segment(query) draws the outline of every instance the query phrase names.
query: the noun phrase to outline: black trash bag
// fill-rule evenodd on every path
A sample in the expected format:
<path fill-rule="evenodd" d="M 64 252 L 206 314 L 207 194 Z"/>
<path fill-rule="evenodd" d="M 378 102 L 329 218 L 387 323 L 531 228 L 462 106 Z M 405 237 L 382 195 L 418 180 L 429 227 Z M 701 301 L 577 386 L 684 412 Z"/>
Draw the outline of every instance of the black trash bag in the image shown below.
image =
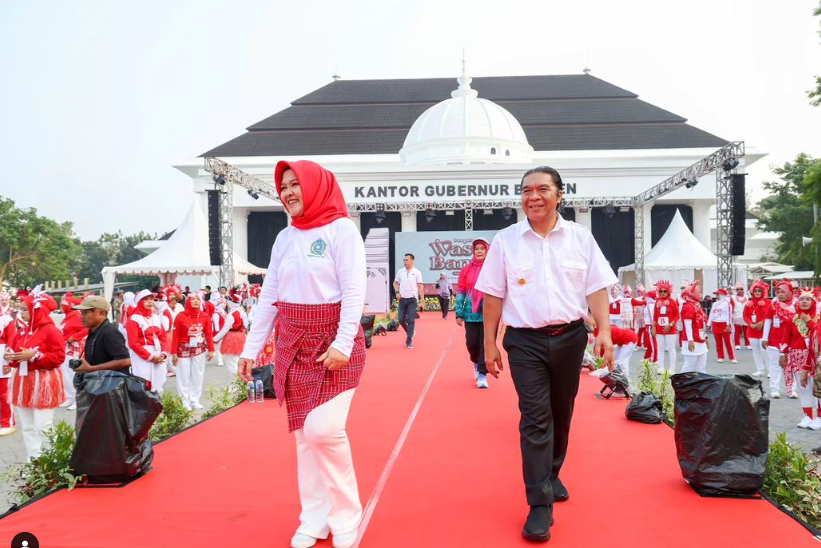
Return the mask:
<path fill-rule="evenodd" d="M 628 419 L 647 424 L 658 424 L 662 422 L 664 415 L 662 403 L 653 394 L 646 392 L 642 392 L 634 397 L 626 409 L 625 414 Z"/>
<path fill-rule="evenodd" d="M 387 334 L 387 330 L 384 324 L 379 324 L 374 328 L 372 332 L 372 336 L 376 336 L 381 335 L 386 336 Z"/>
<path fill-rule="evenodd" d="M 399 324 L 398 320 L 394 319 L 393 319 L 388 322 L 386 329 L 391 332 L 396 331 L 399 329 Z"/>
<path fill-rule="evenodd" d="M 123 483 L 132 478 L 148 471 L 153 460 L 154 452 L 149 437 L 149 431 L 163 408 L 159 394 L 147 388 L 147 382 L 140 378 L 117 371 L 96 371 L 75 376 L 77 410 L 76 431 L 76 442 L 69 464 L 75 475 L 85 475 L 90 483 Z"/>
<path fill-rule="evenodd" d="M 276 399 L 276 396 L 273 385 L 274 369 L 274 364 L 252 368 L 252 375 L 255 379 L 260 378 L 263 383 L 263 395 L 265 399 Z"/>
<path fill-rule="evenodd" d="M 763 486 L 768 452 L 768 424 L 770 401 L 765 398 L 761 382 L 747 375 L 717 376 L 694 372 L 673 375 L 671 379 L 675 394 L 675 438 L 678 459 L 683 476 L 700 494 L 711 496 L 755 495 Z"/>
<path fill-rule="evenodd" d="M 613 370 L 607 371 L 599 377 L 604 384 L 605 385 L 599 393 L 605 398 L 609 398 L 615 394 L 620 394 L 624 396 L 628 396 L 629 381 L 627 377 L 619 366 L 615 365 Z"/>

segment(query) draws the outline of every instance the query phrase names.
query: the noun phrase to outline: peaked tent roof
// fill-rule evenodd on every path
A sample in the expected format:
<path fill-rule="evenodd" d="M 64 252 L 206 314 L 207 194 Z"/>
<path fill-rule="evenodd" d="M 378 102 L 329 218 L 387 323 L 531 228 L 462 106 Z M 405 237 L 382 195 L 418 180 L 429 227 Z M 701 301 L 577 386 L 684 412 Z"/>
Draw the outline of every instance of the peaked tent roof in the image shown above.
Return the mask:
<path fill-rule="evenodd" d="M 139 260 L 123 265 L 103 268 L 104 278 L 106 273 L 145 275 L 158 275 L 172 273 L 183 275 L 205 275 L 218 272 L 219 266 L 211 266 L 208 243 L 208 226 L 206 218 L 195 200 L 192 204 L 185 218 L 178 228 L 160 248 Z M 257 267 L 234 253 L 234 271 L 240 274 L 265 274 L 267 269 Z"/>
<path fill-rule="evenodd" d="M 637 95 L 590 75 L 478 77 L 471 82 L 481 97 L 495 102 L 509 111 L 521 124 L 531 145 L 538 151 L 641 149 L 722 147 L 727 141 L 686 124 L 686 119 L 640 100 Z M 431 79 L 359 80 L 337 80 L 293 102 L 291 106 L 247 128 L 246 133 L 203 154 L 209 157 L 362 154 L 397 154 L 414 121 L 428 108 L 448 98 L 455 85 L 455 78 Z"/>
<path fill-rule="evenodd" d="M 683 219 L 678 209 L 673 219 L 663 236 L 645 257 L 644 264 L 644 270 L 708 269 L 717 269 L 717 257 L 699 241 L 689 229 Z M 635 263 L 621 268 L 618 270 L 635 270 Z"/>

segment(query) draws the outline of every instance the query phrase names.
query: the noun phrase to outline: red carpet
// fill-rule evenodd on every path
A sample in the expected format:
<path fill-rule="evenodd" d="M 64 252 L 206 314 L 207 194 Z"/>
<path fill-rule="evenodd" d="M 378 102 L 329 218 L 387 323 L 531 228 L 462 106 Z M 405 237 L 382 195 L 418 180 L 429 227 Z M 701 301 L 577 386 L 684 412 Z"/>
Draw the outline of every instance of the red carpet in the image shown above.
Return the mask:
<path fill-rule="evenodd" d="M 519 537 L 525 510 L 518 444 L 516 399 L 508 371 L 486 391 L 475 390 L 461 329 L 430 314 L 420 320 L 413 350 L 405 350 L 403 332 L 377 338 L 351 412 L 349 428 L 363 503 L 371 501 L 360 547 L 484 547 L 533 546 Z M 287 547 L 298 518 L 294 441 L 287 433 L 285 414 L 275 402 L 242 405 L 157 446 L 153 472 L 121 489 L 81 489 L 53 494 L 0 521 L 0 547 L 21 531 L 34 532 L 43 547 Z M 568 460 L 562 475 L 572 499 L 557 506 L 549 546 L 576 547 L 597 546 L 720 547 L 818 546 L 808 531 L 765 501 L 699 498 L 682 480 L 675 456 L 672 430 L 662 425 L 651 426 L 626 421 L 623 402 L 603 402 L 592 396 L 602 385 L 585 375 L 577 402 Z M 405 441 L 395 459 L 390 458 L 400 439 Z M 331 547 L 330 540 L 316 546 Z"/>

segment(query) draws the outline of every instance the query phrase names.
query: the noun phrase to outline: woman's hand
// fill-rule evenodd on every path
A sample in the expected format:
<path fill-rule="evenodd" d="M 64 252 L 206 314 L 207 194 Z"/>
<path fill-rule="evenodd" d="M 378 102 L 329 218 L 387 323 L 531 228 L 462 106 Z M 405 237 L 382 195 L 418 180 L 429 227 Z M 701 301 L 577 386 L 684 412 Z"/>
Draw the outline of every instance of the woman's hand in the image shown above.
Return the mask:
<path fill-rule="evenodd" d="M 462 318 L 456 318 L 456 322 L 458 326 L 462 327 L 464 324 L 464 322 Z"/>
<path fill-rule="evenodd" d="M 800 378 L 800 382 L 801 386 L 806 388 L 807 386 L 808 381 L 809 377 L 809 371 L 803 370 L 801 372 Z"/>
<path fill-rule="evenodd" d="M 690 352 L 694 352 L 695 348 L 695 342 L 693 341 L 689 341 L 688 344 L 688 349 Z"/>
<path fill-rule="evenodd" d="M 177 355 L 172 355 L 171 357 L 172 363 L 175 367 L 178 363 L 178 357 Z"/>
<path fill-rule="evenodd" d="M 785 368 L 787 364 L 787 361 L 786 356 L 782 355 L 781 355 L 779 359 L 779 363 L 780 367 Z"/>
<path fill-rule="evenodd" d="M 30 349 L 24 349 L 16 354 L 16 361 L 20 362 L 29 360 L 35 356 L 35 351 Z"/>
<path fill-rule="evenodd" d="M 215 354 L 212 352 L 208 352 L 206 357 L 206 361 L 212 361 L 214 357 Z"/>
<path fill-rule="evenodd" d="M 811 318 L 807 313 L 802 313 L 800 317 L 801 320 L 806 323 L 807 321 L 808 323 L 811 319 Z"/>
<path fill-rule="evenodd" d="M 254 380 L 252 373 L 252 369 L 254 368 L 254 360 L 246 358 L 240 358 L 238 365 L 238 376 L 243 380 L 247 382 Z"/>
<path fill-rule="evenodd" d="M 333 347 L 329 347 L 328 350 L 317 358 L 316 362 L 320 363 L 330 371 L 336 371 L 349 364 L 349 358 Z"/>

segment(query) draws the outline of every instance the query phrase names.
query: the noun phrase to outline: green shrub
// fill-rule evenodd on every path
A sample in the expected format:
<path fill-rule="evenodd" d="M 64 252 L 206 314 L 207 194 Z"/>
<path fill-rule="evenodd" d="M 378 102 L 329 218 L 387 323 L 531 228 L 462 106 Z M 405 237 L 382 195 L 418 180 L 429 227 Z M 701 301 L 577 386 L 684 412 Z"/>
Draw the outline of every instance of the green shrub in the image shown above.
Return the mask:
<path fill-rule="evenodd" d="M 182 398 L 177 394 L 170 392 L 163 392 L 161 399 L 162 399 L 163 411 L 157 419 L 151 429 L 149 434 L 151 442 L 156 442 L 171 436 L 181 431 L 194 422 L 194 412 L 185 408 Z"/>
<path fill-rule="evenodd" d="M 82 477 L 72 474 L 68 464 L 76 441 L 74 428 L 65 422 L 60 421 L 46 432 L 48 439 L 48 445 L 43 451 L 39 458 L 31 460 L 24 464 L 11 467 L 0 475 L 0 479 L 8 483 L 13 488 L 9 497 L 19 503 L 24 503 L 33 498 L 62 487 L 67 487 L 70 491 Z"/>
<path fill-rule="evenodd" d="M 640 373 L 638 380 L 638 392 L 651 392 L 662 404 L 663 410 L 666 416 L 665 420 L 669 425 L 674 425 L 674 414 L 675 398 L 673 389 L 670 380 L 670 374 L 668 370 L 659 376 L 656 369 L 649 360 L 643 360 L 641 364 Z"/>
<path fill-rule="evenodd" d="M 231 384 L 221 389 L 219 389 L 212 385 L 208 385 L 207 390 L 207 395 L 210 405 L 202 417 L 203 420 L 214 416 L 241 403 L 247 399 L 247 383 L 238 377 L 235 377 Z"/>
<path fill-rule="evenodd" d="M 764 489 L 771 497 L 815 528 L 821 529 L 821 479 L 818 472 L 819 459 L 803 452 L 800 448 L 787 442 L 785 433 L 781 433 L 776 436 L 774 443 L 770 445 L 765 477 Z"/>

